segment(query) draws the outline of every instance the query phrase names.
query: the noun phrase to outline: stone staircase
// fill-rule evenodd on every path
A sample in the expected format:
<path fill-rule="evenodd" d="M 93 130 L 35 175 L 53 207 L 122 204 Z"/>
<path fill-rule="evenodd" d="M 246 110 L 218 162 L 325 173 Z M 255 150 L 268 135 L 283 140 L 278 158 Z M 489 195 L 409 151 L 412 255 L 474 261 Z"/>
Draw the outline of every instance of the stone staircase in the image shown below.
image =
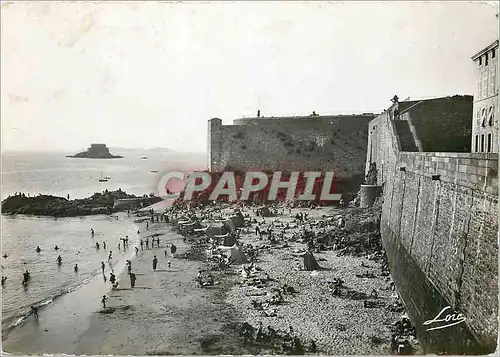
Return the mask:
<path fill-rule="evenodd" d="M 408 121 L 404 120 L 396 120 L 394 121 L 396 132 L 398 136 L 402 151 L 411 152 L 417 152 L 419 151 L 415 143 L 414 138 L 410 129 Z"/>

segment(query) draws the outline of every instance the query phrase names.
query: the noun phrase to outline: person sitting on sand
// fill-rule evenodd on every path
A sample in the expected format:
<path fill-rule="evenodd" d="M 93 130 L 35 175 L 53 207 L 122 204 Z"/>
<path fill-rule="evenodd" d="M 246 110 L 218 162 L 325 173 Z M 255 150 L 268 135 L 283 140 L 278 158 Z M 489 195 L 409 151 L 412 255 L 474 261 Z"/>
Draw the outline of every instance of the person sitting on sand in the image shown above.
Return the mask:
<path fill-rule="evenodd" d="M 34 306 L 31 306 L 31 314 L 35 317 L 33 318 L 38 319 L 38 308 Z"/>
<path fill-rule="evenodd" d="M 101 302 L 103 306 L 103 308 L 106 308 L 106 302 L 107 298 L 106 295 L 103 295 L 101 301 Z"/>
<path fill-rule="evenodd" d="M 154 256 L 152 264 L 153 262 L 153 270 L 156 271 L 158 260 L 155 254 Z"/>

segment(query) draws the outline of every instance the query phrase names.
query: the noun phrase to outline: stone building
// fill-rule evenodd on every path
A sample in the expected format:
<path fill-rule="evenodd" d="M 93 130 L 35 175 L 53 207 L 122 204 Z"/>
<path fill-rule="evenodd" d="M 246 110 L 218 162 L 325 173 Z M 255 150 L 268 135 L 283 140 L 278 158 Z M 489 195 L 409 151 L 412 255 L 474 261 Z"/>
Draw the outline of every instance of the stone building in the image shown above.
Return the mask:
<path fill-rule="evenodd" d="M 474 97 L 474 105 L 473 109 L 474 115 L 472 125 L 472 134 L 471 151 L 485 153 L 498 153 L 498 119 L 496 116 L 498 109 L 498 53 L 499 41 L 497 40 L 473 56 L 472 59 L 475 62 L 477 74 L 477 86 L 476 93 Z"/>

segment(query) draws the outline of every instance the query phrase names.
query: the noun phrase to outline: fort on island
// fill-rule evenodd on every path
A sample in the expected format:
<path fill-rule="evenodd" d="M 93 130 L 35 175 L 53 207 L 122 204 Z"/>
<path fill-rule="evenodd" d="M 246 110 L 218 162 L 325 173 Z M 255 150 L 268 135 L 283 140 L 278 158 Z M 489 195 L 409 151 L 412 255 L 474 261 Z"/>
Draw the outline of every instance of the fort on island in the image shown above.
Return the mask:
<path fill-rule="evenodd" d="M 216 172 L 230 169 L 245 170 L 334 170 L 338 176 L 358 181 L 370 174 L 372 187 L 377 188 L 382 200 L 381 236 L 396 287 L 408 310 L 425 351 L 445 353 L 491 353 L 496 349 L 498 321 L 498 138 L 498 40 L 471 57 L 478 69 L 478 86 L 474 96 L 463 95 L 419 100 L 393 98 L 391 106 L 378 115 L 370 114 L 339 116 L 312 115 L 305 117 L 263 117 L 236 119 L 232 125 L 222 125 L 222 119 L 210 119 L 208 125 L 208 155 L 209 171 Z M 428 331 L 424 322 L 433 319 L 444 308 L 447 315 L 464 316 L 466 320 L 456 326 Z M 361 185 L 361 192 L 370 189 L 369 185 Z"/>
<path fill-rule="evenodd" d="M 78 153 L 73 156 L 69 155 L 65 157 L 77 158 L 81 158 L 102 159 L 106 159 L 123 158 L 123 156 L 117 155 L 112 155 L 109 150 L 109 148 L 105 145 L 107 144 L 91 144 L 91 146 L 86 150 L 88 151 Z"/>

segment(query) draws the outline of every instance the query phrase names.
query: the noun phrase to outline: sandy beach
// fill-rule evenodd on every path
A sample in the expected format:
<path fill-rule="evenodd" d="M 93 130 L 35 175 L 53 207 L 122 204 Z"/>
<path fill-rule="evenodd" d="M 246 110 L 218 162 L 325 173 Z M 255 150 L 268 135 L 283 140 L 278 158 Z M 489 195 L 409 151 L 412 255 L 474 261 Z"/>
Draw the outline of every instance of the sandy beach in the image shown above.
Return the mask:
<path fill-rule="evenodd" d="M 88 303 L 93 309 L 88 320 L 74 320 L 77 325 L 70 338 L 63 341 L 47 338 L 47 334 L 57 335 L 57 331 L 39 331 L 38 338 L 28 341 L 7 340 L 6 351 L 29 353 L 163 355 L 178 354 L 255 354 L 273 352 L 266 344 L 244 343 L 238 332 L 245 321 L 256 327 L 260 321 L 266 329 L 268 325 L 280 333 L 292 326 L 307 350 L 310 341 L 315 340 L 318 354 L 390 354 L 391 324 L 402 315 L 383 308 L 364 308 L 362 298 L 342 298 L 333 296 L 328 290 L 327 281 L 337 277 L 343 279 L 348 290 L 367 296 L 373 290 L 378 291 L 378 300 L 385 304 L 391 301 L 394 292 L 387 289 L 390 278 L 379 276 L 380 264 L 360 257 L 340 256 L 333 250 L 314 253 L 322 269 L 313 272 L 296 269 L 302 265 L 302 258 L 294 255 L 293 250 L 304 248 L 306 244 L 291 242 L 287 248 L 278 247 L 260 251 L 255 264 L 274 280 L 259 290 L 259 294 L 253 294 L 257 288 L 246 286 L 241 275 L 241 266 L 235 265 L 222 270 L 212 271 L 216 284 L 207 288 L 199 288 L 194 280 L 199 269 L 206 269 L 205 245 L 194 249 L 192 245 L 183 241 L 183 236 L 173 231 L 171 224 L 149 222 L 149 229 L 141 232 L 141 238 L 149 238 L 154 234 L 160 238 L 160 247 L 141 250 L 132 259 L 132 270 L 137 276 L 136 286 L 132 289 L 126 270 L 118 276 L 119 286 L 117 290 L 104 292 L 108 295 L 106 310 L 99 306 L 99 299 Z M 284 296 L 284 303 L 275 306 L 276 317 L 266 317 L 251 305 L 252 300 L 266 299 L 272 288 L 284 283 L 293 286 L 298 293 Z M 332 209 L 294 209 L 283 216 L 258 219 L 267 221 L 292 222 L 296 212 L 309 212 L 310 220 L 326 214 L 331 216 L 337 212 Z M 242 231 L 239 244 L 267 245 L 257 237 L 252 229 Z M 175 258 L 169 251 L 165 258 L 165 246 L 173 243 L 178 247 Z M 152 261 L 155 254 L 159 260 L 157 271 L 153 272 Z M 355 275 L 373 272 L 373 278 L 360 278 Z M 187 259 L 183 257 L 185 252 L 197 252 Z M 245 209 L 242 214 L 252 215 L 252 209 Z"/>

